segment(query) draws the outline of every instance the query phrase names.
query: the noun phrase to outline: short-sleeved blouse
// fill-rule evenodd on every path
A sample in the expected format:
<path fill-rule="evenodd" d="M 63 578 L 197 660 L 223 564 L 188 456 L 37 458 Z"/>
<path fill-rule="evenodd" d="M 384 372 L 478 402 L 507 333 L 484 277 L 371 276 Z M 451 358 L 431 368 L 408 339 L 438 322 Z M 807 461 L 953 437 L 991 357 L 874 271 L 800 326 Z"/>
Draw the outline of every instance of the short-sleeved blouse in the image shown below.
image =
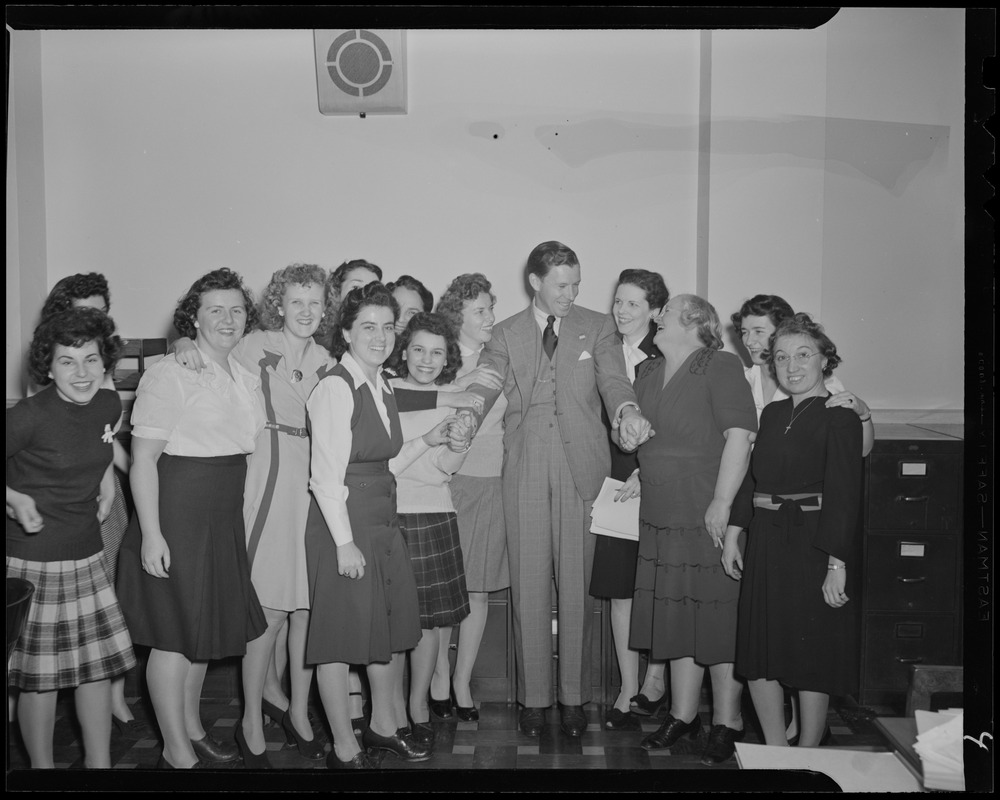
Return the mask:
<path fill-rule="evenodd" d="M 651 359 L 638 364 L 635 388 L 639 404 L 656 434 L 638 449 L 642 496 L 641 517 L 651 524 L 662 527 L 698 527 L 703 525 L 705 511 L 713 496 L 725 442 L 724 431 L 733 428 L 757 431 L 757 421 L 750 391 L 738 358 L 734 354 L 702 348 L 692 353 L 663 387 L 664 358 Z"/>
<path fill-rule="evenodd" d="M 191 371 L 178 364 L 173 354 L 167 356 L 146 370 L 139 383 L 132 415 L 133 436 L 167 441 L 164 451 L 169 455 L 193 457 L 212 457 L 254 452 L 256 436 L 264 426 L 264 412 L 257 397 L 258 379 L 230 355 L 229 360 L 232 377 L 202 352 L 206 367 L 200 372 Z"/>

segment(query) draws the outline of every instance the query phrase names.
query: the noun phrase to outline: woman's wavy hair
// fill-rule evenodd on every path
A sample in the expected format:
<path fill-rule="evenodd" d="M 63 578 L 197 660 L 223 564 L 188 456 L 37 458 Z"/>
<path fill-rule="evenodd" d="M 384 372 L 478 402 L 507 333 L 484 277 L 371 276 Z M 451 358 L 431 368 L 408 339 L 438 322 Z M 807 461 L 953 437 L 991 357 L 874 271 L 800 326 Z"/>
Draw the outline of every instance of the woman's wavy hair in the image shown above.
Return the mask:
<path fill-rule="evenodd" d="M 324 288 L 323 315 L 315 335 L 325 335 L 335 323 L 337 310 L 332 289 L 327 279 L 326 271 L 318 265 L 295 263 L 273 273 L 271 280 L 263 292 L 258 307 L 260 329 L 273 331 L 283 329 L 284 319 L 279 312 L 289 286 L 296 285 L 306 286 L 315 285 Z"/>
<path fill-rule="evenodd" d="M 227 268 L 222 268 L 208 273 L 195 281 L 187 292 L 180 299 L 174 313 L 173 324 L 180 336 L 194 340 L 197 336 L 196 322 L 203 295 L 208 292 L 216 290 L 238 290 L 242 293 L 247 314 L 243 336 L 258 326 L 258 312 L 251 292 L 245 285 L 239 274 Z"/>
<path fill-rule="evenodd" d="M 71 308 L 48 316 L 35 329 L 29 352 L 28 367 L 29 375 L 37 385 L 47 385 L 53 381 L 49 375 L 56 345 L 78 348 L 91 341 L 96 341 L 106 372 L 112 369 L 120 357 L 123 349 L 123 341 L 115 334 L 115 323 L 109 316 L 99 309 L 89 307 Z"/>
<path fill-rule="evenodd" d="M 675 297 L 682 305 L 680 319 L 682 326 L 688 329 L 696 326 L 699 341 L 706 347 L 713 350 L 719 350 L 724 346 L 721 334 L 721 323 L 715 308 L 706 300 L 698 296 L 690 294 L 682 294 Z"/>
<path fill-rule="evenodd" d="M 749 316 L 766 316 L 776 328 L 784 320 L 793 316 L 794 312 L 791 306 L 781 296 L 773 295 L 758 294 L 744 301 L 739 311 L 731 315 L 730 319 L 738 337 L 742 336 L 742 320 Z"/>
<path fill-rule="evenodd" d="M 782 336 L 795 335 L 802 335 L 810 338 L 815 342 L 818 352 L 827 359 L 827 363 L 822 372 L 824 378 L 828 378 L 836 367 L 842 362 L 842 358 L 838 355 L 836 346 L 826 334 L 822 326 L 805 313 L 797 313 L 781 322 L 769 339 L 767 352 L 764 358 L 765 362 L 770 368 L 772 375 L 776 375 L 773 354 L 776 341 Z"/>
<path fill-rule="evenodd" d="M 359 314 L 366 307 L 386 307 L 392 311 L 394 321 L 398 319 L 399 313 L 398 303 L 386 286 L 380 282 L 376 281 L 361 287 L 357 287 L 348 292 L 339 309 L 338 319 L 333 329 L 333 340 L 330 347 L 331 355 L 340 360 L 349 347 L 343 333 L 352 329 Z"/>
<path fill-rule="evenodd" d="M 645 297 L 651 308 L 657 308 L 662 309 L 670 299 L 670 294 L 662 277 L 659 273 L 643 269 L 625 269 L 619 274 L 618 285 L 632 285 L 644 291 Z"/>
<path fill-rule="evenodd" d="M 453 382 L 462 363 L 461 355 L 456 332 L 450 320 L 440 313 L 421 312 L 414 315 L 400 336 L 399 341 L 392 358 L 390 367 L 395 374 L 404 379 L 409 374 L 407 362 L 403 357 L 414 335 L 421 331 L 442 336 L 446 344 L 446 361 L 441 373 L 435 380 L 435 385 L 443 385 Z"/>
<path fill-rule="evenodd" d="M 352 271 L 356 269 L 362 268 L 370 271 L 377 276 L 377 281 L 382 281 L 383 273 L 380 267 L 363 259 L 353 259 L 355 260 L 345 261 L 330 273 L 329 280 L 330 287 L 335 304 L 348 274 Z"/>
<path fill-rule="evenodd" d="M 416 292 L 420 297 L 424 312 L 430 313 L 433 307 L 434 301 L 433 294 L 428 290 L 424 284 L 417 279 L 409 275 L 402 275 L 396 280 L 386 285 L 391 292 L 398 288 L 407 289 Z"/>
<path fill-rule="evenodd" d="M 104 275 L 95 272 L 74 274 L 60 279 L 52 288 L 42 308 L 41 319 L 45 320 L 56 313 L 72 308 L 74 300 L 82 300 L 98 295 L 103 298 L 105 306 L 104 310 L 106 314 L 110 308 L 110 294 L 107 280 Z"/>
<path fill-rule="evenodd" d="M 484 292 L 490 297 L 492 302 L 496 303 L 496 297 L 492 290 L 492 283 L 481 273 L 465 273 L 453 279 L 439 299 L 435 312 L 444 317 L 451 323 L 457 336 L 462 326 L 465 303 L 474 301 Z"/>

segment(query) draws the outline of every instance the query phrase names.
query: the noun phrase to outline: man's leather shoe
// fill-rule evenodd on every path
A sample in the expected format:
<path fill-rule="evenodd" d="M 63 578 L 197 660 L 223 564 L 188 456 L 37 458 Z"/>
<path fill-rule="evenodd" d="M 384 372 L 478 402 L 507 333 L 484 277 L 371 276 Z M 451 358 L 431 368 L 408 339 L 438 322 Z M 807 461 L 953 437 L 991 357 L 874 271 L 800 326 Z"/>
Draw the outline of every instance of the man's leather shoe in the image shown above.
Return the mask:
<path fill-rule="evenodd" d="M 235 743 L 221 742 L 207 733 L 201 740 L 191 740 L 192 747 L 199 760 L 208 763 L 227 763 L 235 761 L 239 756 L 239 751 Z"/>
<path fill-rule="evenodd" d="M 677 742 L 684 734 L 690 734 L 691 739 L 696 739 L 701 731 L 700 715 L 696 715 L 690 723 L 685 723 L 668 713 L 666 718 L 657 731 L 642 739 L 640 746 L 646 750 L 656 750 L 669 748 Z"/>
<path fill-rule="evenodd" d="M 431 756 L 431 749 L 413 739 L 409 732 L 403 733 L 403 729 L 398 730 L 391 736 L 382 736 L 375 733 L 369 726 L 362 735 L 362 743 L 369 750 L 381 750 L 393 753 L 398 757 L 407 761 L 416 762 L 428 760 Z"/>
<path fill-rule="evenodd" d="M 586 731 L 587 725 L 587 718 L 581 705 L 567 705 L 559 704 L 561 727 L 562 731 L 568 736 L 574 738 L 579 738 Z"/>
<path fill-rule="evenodd" d="M 525 707 L 520 711 L 519 724 L 519 728 L 521 732 L 530 737 L 539 737 L 545 725 L 545 708 L 533 707 Z"/>
<path fill-rule="evenodd" d="M 723 725 L 713 725 L 710 731 L 706 748 L 702 757 L 702 764 L 709 765 L 724 763 L 735 754 L 735 742 L 743 740 L 746 729 L 736 730 Z"/>

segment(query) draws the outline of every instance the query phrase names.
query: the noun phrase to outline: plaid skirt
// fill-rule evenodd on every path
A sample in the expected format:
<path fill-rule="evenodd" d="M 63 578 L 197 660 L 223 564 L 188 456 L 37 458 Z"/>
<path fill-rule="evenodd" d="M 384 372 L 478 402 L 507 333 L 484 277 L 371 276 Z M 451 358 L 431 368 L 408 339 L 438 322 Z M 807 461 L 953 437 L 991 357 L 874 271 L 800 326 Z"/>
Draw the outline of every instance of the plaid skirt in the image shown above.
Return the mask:
<path fill-rule="evenodd" d="M 401 531 L 406 542 L 417 587 L 420 622 L 421 629 L 427 630 L 459 624 L 470 612 L 456 512 L 437 513 L 402 513 L 398 514 Z"/>
<path fill-rule="evenodd" d="M 102 552 L 76 561 L 38 562 L 7 556 L 5 575 L 30 581 L 35 587 L 23 633 L 12 653 L 8 668 L 8 685 L 25 691 L 48 692 L 112 678 L 129 670 L 136 664 L 130 638 L 114 591 L 106 574 Z"/>

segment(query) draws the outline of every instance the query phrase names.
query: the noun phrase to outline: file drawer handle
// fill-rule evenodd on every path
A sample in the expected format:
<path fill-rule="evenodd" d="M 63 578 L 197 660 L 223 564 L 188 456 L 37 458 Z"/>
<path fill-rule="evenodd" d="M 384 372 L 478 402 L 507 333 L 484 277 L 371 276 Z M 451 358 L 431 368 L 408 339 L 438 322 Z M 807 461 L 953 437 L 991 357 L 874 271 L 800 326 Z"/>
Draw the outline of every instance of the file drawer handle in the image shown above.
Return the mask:
<path fill-rule="evenodd" d="M 908 503 L 925 502 L 929 500 L 929 496 L 910 496 L 900 495 L 896 497 L 897 501 L 907 502 Z"/>
<path fill-rule="evenodd" d="M 915 577 L 911 578 L 906 578 L 901 576 L 897 576 L 897 580 L 902 583 L 917 583 L 925 581 L 927 579 L 926 576 Z"/>
<path fill-rule="evenodd" d="M 910 664 L 921 663 L 924 659 L 923 657 L 919 657 L 905 658 L 896 656 L 896 660 L 900 663 L 905 664 Z"/>

